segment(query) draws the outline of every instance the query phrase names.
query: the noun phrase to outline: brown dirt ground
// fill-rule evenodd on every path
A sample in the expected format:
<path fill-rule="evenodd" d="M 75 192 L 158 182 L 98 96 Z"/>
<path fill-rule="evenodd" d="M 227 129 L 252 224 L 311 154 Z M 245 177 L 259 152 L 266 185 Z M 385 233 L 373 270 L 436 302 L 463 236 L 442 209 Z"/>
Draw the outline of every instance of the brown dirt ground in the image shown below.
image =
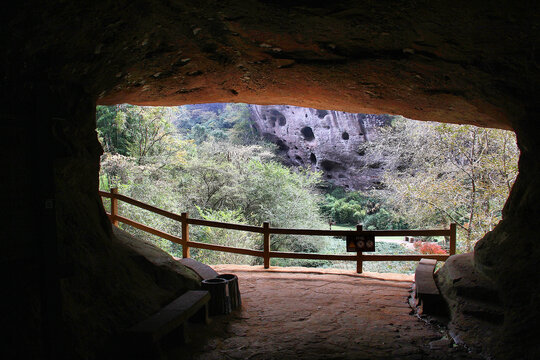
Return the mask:
<path fill-rule="evenodd" d="M 172 359 L 381 359 L 475 359 L 480 358 L 451 343 L 445 332 L 413 315 L 407 301 L 413 280 L 411 275 L 369 273 L 360 275 L 346 270 L 296 268 L 275 268 L 268 270 L 255 266 L 221 265 L 213 267 L 220 273 L 233 273 L 238 275 L 242 297 L 242 308 L 227 315 L 213 317 L 210 325 L 190 324 L 190 334 L 203 334 L 205 336 L 193 335 L 189 344 L 172 349 L 167 356 Z"/>

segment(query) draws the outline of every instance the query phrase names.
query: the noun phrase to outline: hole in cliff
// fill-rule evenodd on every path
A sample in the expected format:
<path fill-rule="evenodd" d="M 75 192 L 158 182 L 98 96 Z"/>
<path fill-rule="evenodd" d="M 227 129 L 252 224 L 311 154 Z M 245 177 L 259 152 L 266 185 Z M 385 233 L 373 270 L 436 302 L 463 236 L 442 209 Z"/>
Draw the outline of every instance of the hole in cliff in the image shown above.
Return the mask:
<path fill-rule="evenodd" d="M 310 156 L 310 160 L 312 164 L 316 164 L 317 163 L 317 159 L 315 154 L 313 153 L 311 153 Z"/>
<path fill-rule="evenodd" d="M 272 127 L 275 127 L 276 122 L 276 118 L 275 116 L 271 116 L 270 118 L 270 122 Z"/>
<path fill-rule="evenodd" d="M 289 150 L 289 146 L 282 140 L 280 139 L 276 141 L 276 145 L 277 145 L 279 150 L 285 152 Z"/>
<path fill-rule="evenodd" d="M 301 129 L 301 132 L 303 136 L 306 141 L 313 141 L 315 138 L 315 136 L 311 127 L 307 126 Z"/>
<path fill-rule="evenodd" d="M 346 131 L 342 133 L 342 139 L 347 140 L 349 140 L 349 136 L 348 131 L 347 133 Z"/>
<path fill-rule="evenodd" d="M 316 113 L 319 118 L 322 119 L 327 115 L 328 115 L 328 111 L 326 110 L 317 110 Z"/>
<path fill-rule="evenodd" d="M 286 125 L 286 118 L 282 116 L 279 118 L 279 122 L 278 122 L 280 126 L 282 126 Z"/>
<path fill-rule="evenodd" d="M 331 171 L 337 168 L 343 167 L 341 165 L 341 164 L 335 161 L 325 159 L 320 162 L 321 167 L 326 171 Z"/>
<path fill-rule="evenodd" d="M 380 190 L 384 189 L 385 187 L 383 183 L 379 181 L 374 181 L 373 184 L 374 188 Z"/>

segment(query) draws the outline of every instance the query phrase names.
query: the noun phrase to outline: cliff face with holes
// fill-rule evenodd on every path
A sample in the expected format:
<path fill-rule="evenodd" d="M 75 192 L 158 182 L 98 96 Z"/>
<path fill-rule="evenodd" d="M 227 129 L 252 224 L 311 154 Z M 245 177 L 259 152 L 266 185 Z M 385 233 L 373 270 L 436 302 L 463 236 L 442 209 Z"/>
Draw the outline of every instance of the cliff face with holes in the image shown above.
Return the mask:
<path fill-rule="evenodd" d="M 359 149 L 362 144 L 371 140 L 377 136 L 377 128 L 389 123 L 390 117 L 383 115 L 358 114 L 281 105 L 271 105 L 267 106 L 251 105 L 251 120 L 261 136 L 277 145 L 280 154 L 284 162 L 290 166 L 306 167 L 323 172 L 323 179 L 351 190 L 365 190 L 379 187 L 382 173 L 379 164 L 366 163 L 363 152 Z"/>
<path fill-rule="evenodd" d="M 399 114 L 413 119 L 477 125 L 515 130 L 521 152 L 518 177 L 503 212 L 503 220 L 478 243 L 468 265 L 476 271 L 456 271 L 457 262 L 446 263 L 446 299 L 458 293 L 474 300 L 483 291 L 462 291 L 456 284 L 478 277 L 487 278 L 503 312 L 490 335 L 480 331 L 466 341 L 478 341 L 485 352 L 504 359 L 539 359 L 538 331 L 540 320 L 540 236 L 537 229 L 540 216 L 540 138 L 538 131 L 540 87 L 540 30 L 540 2 L 478 1 L 351 1 L 259 0 L 225 1 L 133 0 L 77 2 L 76 1 L 9 1 L 2 12 L 1 127 L 7 171 L 1 191 L 4 206 L 9 212 L 3 231 L 1 263 L 8 315 L 4 323 L 11 336 L 6 342 L 19 358 L 61 358 L 76 352 L 80 358 L 98 358 L 96 337 L 104 341 L 111 337 L 110 324 L 117 324 L 116 331 L 157 308 L 159 301 L 145 297 L 137 274 L 157 274 L 151 268 L 143 271 L 118 248 L 97 192 L 100 148 L 95 134 L 95 104 L 129 103 L 150 105 L 176 105 L 211 102 L 240 102 L 264 104 L 286 104 L 359 113 Z M 481 312 L 455 306 L 452 320 L 460 332 L 474 334 L 478 324 L 485 321 Z M 156 284 L 162 277 L 150 275 L 147 282 Z M 460 314 L 469 316 L 471 323 L 462 324 Z M 171 293 L 183 289 L 179 280 Z M 88 337 L 89 322 L 94 335 Z"/>

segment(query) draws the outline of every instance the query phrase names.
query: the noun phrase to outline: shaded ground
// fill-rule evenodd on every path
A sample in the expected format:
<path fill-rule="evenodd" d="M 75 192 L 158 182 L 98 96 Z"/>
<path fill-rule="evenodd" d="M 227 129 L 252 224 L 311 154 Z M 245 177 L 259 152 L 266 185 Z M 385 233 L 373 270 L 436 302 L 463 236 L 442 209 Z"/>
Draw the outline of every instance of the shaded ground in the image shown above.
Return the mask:
<path fill-rule="evenodd" d="M 261 267 L 238 266 L 214 266 L 219 273 L 233 273 L 238 275 L 244 306 L 230 315 L 214 317 L 210 326 L 193 325 L 192 334 L 206 333 L 204 337 L 193 338 L 189 346 L 174 349 L 170 354 L 170 358 L 195 359 L 474 359 L 478 358 L 448 341 L 444 333 L 413 315 L 407 301 L 413 278 L 409 275 L 366 273 L 360 276 L 352 272 L 334 269 L 284 268 L 264 271 Z"/>

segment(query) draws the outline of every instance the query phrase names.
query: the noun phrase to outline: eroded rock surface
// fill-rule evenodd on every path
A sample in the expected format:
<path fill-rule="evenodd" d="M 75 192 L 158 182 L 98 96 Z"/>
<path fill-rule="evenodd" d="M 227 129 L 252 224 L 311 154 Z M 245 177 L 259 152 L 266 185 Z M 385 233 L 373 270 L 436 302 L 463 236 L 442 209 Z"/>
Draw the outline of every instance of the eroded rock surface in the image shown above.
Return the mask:
<path fill-rule="evenodd" d="M 482 352 L 488 357 L 496 345 L 493 340 L 498 338 L 501 334 L 504 321 L 504 310 L 496 286 L 492 280 L 475 270 L 472 254 L 453 255 L 436 274 L 436 278 L 441 292 L 447 302 L 452 320 L 449 325 L 449 331 L 456 341 L 467 346 L 477 352 Z"/>
<path fill-rule="evenodd" d="M 250 104 L 251 118 L 260 135 L 277 145 L 282 158 L 290 166 L 306 167 L 323 172 L 324 179 L 332 183 L 352 190 L 371 189 L 380 186 L 382 171 L 378 164 L 370 164 L 366 162 L 360 148 L 363 143 L 373 140 L 377 135 L 377 128 L 389 124 L 390 118 L 384 115 L 355 114 L 336 111 L 321 110 L 284 105 L 263 106 Z"/>

